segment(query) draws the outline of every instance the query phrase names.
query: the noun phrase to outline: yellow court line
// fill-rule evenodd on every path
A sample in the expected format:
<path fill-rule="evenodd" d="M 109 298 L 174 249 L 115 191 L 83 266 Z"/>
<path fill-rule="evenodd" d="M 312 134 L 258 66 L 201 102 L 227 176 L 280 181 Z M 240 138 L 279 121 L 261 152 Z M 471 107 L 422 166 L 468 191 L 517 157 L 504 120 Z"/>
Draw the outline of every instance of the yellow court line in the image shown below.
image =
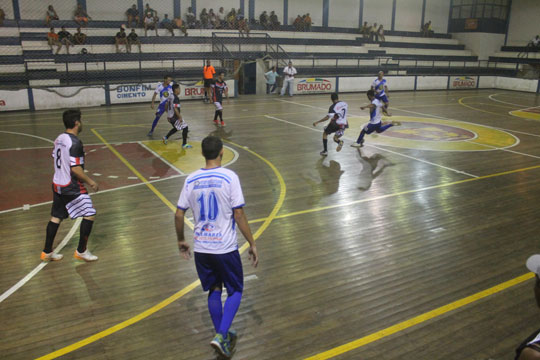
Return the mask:
<path fill-rule="evenodd" d="M 481 109 L 476 108 L 464 103 L 463 100 L 464 99 L 474 97 L 481 97 L 479 96 L 466 96 L 468 97 L 463 97 L 459 99 L 458 98 L 458 103 L 463 106 L 469 108 L 473 110 L 482 112 L 495 115 L 502 116 L 506 117 L 511 115 L 498 113 L 488 111 Z"/>
<path fill-rule="evenodd" d="M 332 349 L 304 359 L 307 360 L 320 360 L 329 359 L 339 355 L 361 347 L 419 324 L 482 299 L 524 282 L 535 277 L 534 273 L 530 272 L 487 289 L 422 314 L 384 329 L 345 344 Z"/>
<path fill-rule="evenodd" d="M 137 315 L 91 336 L 53 352 L 38 358 L 37 360 L 45 360 L 54 359 L 74 351 L 119 331 L 144 319 L 184 296 L 200 285 L 200 281 L 196 280 L 176 293 L 157 304 Z M 272 170 L 278 179 L 280 186 L 280 194 L 278 200 L 269 216 L 253 236 L 256 241 L 270 224 L 281 208 L 285 199 L 286 191 L 286 186 L 283 178 L 280 172 L 270 161 L 253 151 L 245 148 L 228 140 L 227 142 L 252 154 L 266 163 Z M 108 146 L 111 151 L 131 170 L 142 180 L 144 177 L 115 149 L 96 131 L 91 129 L 101 141 Z M 176 208 L 156 189 L 152 185 L 147 183 L 146 185 L 153 188 L 154 193 L 171 208 L 175 212 Z M 249 246 L 246 242 L 239 250 L 240 254 L 244 253 Z"/>

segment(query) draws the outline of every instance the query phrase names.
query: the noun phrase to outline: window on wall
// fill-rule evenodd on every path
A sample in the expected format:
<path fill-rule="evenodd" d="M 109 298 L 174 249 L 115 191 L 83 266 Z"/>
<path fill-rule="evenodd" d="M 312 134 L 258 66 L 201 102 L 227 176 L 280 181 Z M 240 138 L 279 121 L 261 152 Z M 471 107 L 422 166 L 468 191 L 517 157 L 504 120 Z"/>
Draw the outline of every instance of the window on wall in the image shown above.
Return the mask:
<path fill-rule="evenodd" d="M 454 0 L 452 4 L 452 11 L 451 18 L 455 19 L 478 18 L 507 20 L 509 0 Z"/>

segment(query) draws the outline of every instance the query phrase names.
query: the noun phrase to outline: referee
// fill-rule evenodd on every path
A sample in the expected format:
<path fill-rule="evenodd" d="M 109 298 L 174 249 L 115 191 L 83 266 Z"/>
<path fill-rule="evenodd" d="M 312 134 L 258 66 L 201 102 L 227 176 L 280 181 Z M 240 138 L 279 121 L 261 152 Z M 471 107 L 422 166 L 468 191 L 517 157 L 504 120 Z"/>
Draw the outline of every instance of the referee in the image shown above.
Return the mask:
<path fill-rule="evenodd" d="M 211 99 L 211 83 L 212 85 L 214 75 L 216 72 L 214 68 L 211 64 L 210 60 L 207 60 L 206 66 L 204 66 L 203 71 L 203 78 L 204 82 L 205 94 L 204 102 L 208 104 L 210 97 Z"/>

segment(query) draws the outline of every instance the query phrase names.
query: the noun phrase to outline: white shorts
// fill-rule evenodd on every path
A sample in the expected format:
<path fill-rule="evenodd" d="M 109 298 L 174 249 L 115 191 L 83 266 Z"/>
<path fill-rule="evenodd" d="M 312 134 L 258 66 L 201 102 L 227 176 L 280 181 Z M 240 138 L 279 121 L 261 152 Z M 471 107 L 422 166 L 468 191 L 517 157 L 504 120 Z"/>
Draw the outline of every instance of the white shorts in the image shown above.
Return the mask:
<path fill-rule="evenodd" d="M 182 130 L 188 126 L 187 122 L 182 120 L 171 118 L 169 118 L 168 121 L 178 130 Z"/>
<path fill-rule="evenodd" d="M 223 110 L 223 107 L 221 102 L 214 102 L 214 104 L 216 108 L 216 110 Z"/>
<path fill-rule="evenodd" d="M 88 217 L 96 215 L 96 211 L 88 194 L 72 195 L 62 195 L 54 192 L 52 209 L 51 214 L 53 216 L 62 219 L 69 217 L 73 219 L 80 217 Z"/>

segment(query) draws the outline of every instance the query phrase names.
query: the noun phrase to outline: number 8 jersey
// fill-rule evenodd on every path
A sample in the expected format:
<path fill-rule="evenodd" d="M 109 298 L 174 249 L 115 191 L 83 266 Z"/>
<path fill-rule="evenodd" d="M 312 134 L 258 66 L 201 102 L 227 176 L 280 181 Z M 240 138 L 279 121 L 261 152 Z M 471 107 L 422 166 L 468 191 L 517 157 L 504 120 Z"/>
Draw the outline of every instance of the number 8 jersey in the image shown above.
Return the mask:
<path fill-rule="evenodd" d="M 220 167 L 211 169 L 201 169 L 191 174 L 186 179 L 178 203 L 177 207 L 182 210 L 192 209 L 194 220 L 194 251 L 199 253 L 220 254 L 228 253 L 238 249 L 237 236 L 233 210 L 244 206 L 244 198 L 238 176 L 231 170 Z"/>
<path fill-rule="evenodd" d="M 52 155 L 54 159 L 54 167 L 53 188 L 56 193 L 64 195 L 76 195 L 88 193 L 83 185 L 71 170 L 71 167 L 76 166 L 81 166 L 84 170 L 84 153 L 83 144 L 77 136 L 67 133 L 63 133 L 57 137 L 54 143 L 54 149 Z"/>

